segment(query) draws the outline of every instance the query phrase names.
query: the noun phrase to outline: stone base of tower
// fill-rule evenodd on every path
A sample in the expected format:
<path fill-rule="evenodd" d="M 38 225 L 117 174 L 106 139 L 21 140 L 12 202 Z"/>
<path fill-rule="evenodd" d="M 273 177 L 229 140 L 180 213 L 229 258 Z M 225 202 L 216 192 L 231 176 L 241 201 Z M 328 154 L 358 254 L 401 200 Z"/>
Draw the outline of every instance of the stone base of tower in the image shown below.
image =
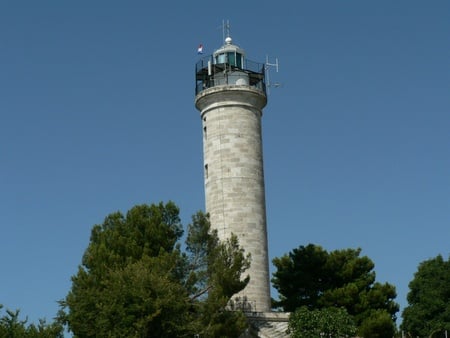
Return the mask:
<path fill-rule="evenodd" d="M 253 313 L 246 313 L 247 319 L 248 317 L 249 327 L 239 338 L 288 338 L 291 336 L 288 332 L 288 322 L 290 313 L 284 312 L 257 312 Z"/>

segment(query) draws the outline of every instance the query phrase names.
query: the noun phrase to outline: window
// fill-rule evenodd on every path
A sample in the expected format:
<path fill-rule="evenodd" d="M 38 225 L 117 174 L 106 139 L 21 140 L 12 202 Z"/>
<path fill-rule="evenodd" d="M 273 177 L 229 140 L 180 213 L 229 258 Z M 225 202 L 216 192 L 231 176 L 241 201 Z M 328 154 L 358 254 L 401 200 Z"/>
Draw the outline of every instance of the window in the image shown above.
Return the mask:
<path fill-rule="evenodd" d="M 220 54 L 216 56 L 216 63 L 219 64 L 225 63 L 226 59 L 225 61 L 225 57 L 226 55 L 224 54 Z"/>
<path fill-rule="evenodd" d="M 236 53 L 236 66 L 240 68 L 242 68 L 242 54 L 238 53 Z"/>
<path fill-rule="evenodd" d="M 236 56 L 234 52 L 229 52 L 227 53 L 228 59 L 228 63 L 231 65 L 235 66 L 236 64 Z"/>

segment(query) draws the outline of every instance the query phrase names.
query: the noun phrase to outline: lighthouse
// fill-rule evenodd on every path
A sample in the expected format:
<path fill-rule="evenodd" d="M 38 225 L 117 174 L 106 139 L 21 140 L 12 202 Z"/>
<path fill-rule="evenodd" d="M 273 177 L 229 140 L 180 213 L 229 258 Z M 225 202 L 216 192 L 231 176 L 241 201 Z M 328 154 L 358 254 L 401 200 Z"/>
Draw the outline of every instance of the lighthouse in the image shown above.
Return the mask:
<path fill-rule="evenodd" d="M 195 106 L 199 110 L 202 123 L 203 140 L 204 178 L 206 212 L 210 215 L 211 227 L 217 230 L 220 240 L 225 240 L 234 234 L 238 237 L 240 246 L 251 255 L 251 266 L 248 271 L 250 280 L 246 288 L 235 297 L 235 303 L 242 306 L 244 310 L 255 312 L 269 312 L 271 307 L 267 232 L 261 118 L 267 102 L 265 75 L 265 64 L 248 60 L 243 49 L 233 43 L 231 37 L 227 35 L 223 45 L 211 55 L 203 57 L 196 64 L 195 72 L 196 84 L 195 95 Z"/>

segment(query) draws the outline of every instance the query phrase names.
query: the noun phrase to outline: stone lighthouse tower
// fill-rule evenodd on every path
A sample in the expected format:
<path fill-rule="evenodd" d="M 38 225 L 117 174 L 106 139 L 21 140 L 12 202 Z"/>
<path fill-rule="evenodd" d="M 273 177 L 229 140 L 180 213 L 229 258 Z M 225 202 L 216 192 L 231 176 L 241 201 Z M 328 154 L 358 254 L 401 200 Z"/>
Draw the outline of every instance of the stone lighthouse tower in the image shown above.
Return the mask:
<path fill-rule="evenodd" d="M 233 233 L 238 237 L 240 245 L 251 255 L 250 282 L 238 296 L 240 300 L 245 300 L 245 309 L 255 312 L 268 312 L 271 308 L 267 235 L 261 125 L 262 110 L 267 102 L 265 82 L 265 64 L 251 61 L 246 58 L 244 50 L 234 44 L 229 36 L 225 40 L 224 45 L 209 56 L 203 57 L 196 65 L 196 91 L 195 104 L 200 113 L 203 130 L 204 174 L 206 210 L 210 215 L 211 226 L 218 231 L 219 239 L 226 239 Z"/>

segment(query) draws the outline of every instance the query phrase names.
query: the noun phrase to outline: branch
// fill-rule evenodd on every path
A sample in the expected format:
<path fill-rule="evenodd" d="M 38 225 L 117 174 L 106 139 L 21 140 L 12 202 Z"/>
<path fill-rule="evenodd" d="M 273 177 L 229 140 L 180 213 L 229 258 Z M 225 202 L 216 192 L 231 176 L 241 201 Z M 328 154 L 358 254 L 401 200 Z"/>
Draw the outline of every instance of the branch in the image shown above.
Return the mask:
<path fill-rule="evenodd" d="M 190 300 L 192 301 L 196 299 L 207 292 L 211 289 L 212 289 L 212 286 L 208 286 L 208 287 L 202 290 L 196 294 L 192 296 L 191 296 Z"/>

